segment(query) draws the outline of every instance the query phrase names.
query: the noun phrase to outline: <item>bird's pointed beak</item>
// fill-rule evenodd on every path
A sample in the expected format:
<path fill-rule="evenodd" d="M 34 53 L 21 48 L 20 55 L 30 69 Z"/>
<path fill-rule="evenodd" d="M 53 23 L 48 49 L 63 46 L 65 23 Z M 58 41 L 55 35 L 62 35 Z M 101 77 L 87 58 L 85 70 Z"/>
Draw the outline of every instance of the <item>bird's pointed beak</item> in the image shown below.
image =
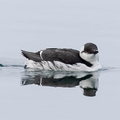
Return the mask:
<path fill-rule="evenodd" d="M 99 53 L 99 51 L 97 50 L 95 50 L 94 53 L 95 54 Z"/>

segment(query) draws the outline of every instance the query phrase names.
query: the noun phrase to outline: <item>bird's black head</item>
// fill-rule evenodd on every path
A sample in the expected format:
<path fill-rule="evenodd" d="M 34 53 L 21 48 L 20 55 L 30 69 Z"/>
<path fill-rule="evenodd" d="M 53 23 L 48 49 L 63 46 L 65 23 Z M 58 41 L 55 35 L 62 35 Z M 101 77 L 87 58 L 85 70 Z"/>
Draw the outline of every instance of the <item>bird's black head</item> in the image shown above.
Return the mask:
<path fill-rule="evenodd" d="M 84 45 L 84 49 L 83 52 L 91 54 L 96 54 L 100 51 L 98 51 L 98 47 L 93 43 L 87 43 Z"/>

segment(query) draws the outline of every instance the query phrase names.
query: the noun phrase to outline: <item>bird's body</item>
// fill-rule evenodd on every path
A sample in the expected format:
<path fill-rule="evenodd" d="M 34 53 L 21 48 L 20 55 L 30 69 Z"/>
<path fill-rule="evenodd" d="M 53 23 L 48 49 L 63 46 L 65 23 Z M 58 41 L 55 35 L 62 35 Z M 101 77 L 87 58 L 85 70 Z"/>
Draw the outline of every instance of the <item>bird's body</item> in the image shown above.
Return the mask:
<path fill-rule="evenodd" d="M 72 49 L 66 49 L 52 48 L 48 48 L 44 50 L 39 51 L 35 53 L 33 52 L 22 51 L 23 56 L 27 58 L 28 60 L 25 65 L 25 68 L 37 68 L 41 70 L 47 70 L 64 71 L 95 71 L 101 68 L 101 67 L 98 61 L 97 52 L 98 54 L 97 46 L 95 44 L 91 43 L 87 43 L 86 46 L 82 47 L 80 51 Z"/>

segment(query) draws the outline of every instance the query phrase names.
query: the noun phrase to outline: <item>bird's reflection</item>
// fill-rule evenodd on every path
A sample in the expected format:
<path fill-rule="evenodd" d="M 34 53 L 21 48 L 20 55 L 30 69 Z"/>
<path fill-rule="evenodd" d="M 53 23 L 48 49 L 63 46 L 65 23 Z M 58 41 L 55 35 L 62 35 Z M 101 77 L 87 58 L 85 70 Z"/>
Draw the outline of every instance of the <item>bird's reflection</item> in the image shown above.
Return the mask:
<path fill-rule="evenodd" d="M 36 84 L 37 85 L 43 86 L 60 87 L 68 87 L 71 88 L 69 87 L 81 86 L 79 87 L 83 89 L 83 95 L 88 96 L 95 96 L 98 89 L 98 84 L 99 72 L 89 73 L 73 72 L 50 72 L 46 71 L 42 72 L 33 72 L 27 71 L 24 73 L 24 77 L 22 77 L 22 79 L 21 84 L 24 85 Z"/>

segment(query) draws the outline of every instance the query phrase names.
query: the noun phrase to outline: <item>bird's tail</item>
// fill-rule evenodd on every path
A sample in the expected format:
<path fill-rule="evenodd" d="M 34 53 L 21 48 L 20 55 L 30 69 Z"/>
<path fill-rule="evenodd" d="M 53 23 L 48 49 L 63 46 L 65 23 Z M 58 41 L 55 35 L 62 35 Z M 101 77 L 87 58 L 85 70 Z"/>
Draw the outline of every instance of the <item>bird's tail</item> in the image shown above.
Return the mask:
<path fill-rule="evenodd" d="M 31 60 L 35 61 L 36 62 L 40 62 L 41 60 L 40 56 L 40 52 L 34 53 L 35 52 L 30 52 L 22 50 L 21 51 L 23 56 L 28 59 Z"/>

